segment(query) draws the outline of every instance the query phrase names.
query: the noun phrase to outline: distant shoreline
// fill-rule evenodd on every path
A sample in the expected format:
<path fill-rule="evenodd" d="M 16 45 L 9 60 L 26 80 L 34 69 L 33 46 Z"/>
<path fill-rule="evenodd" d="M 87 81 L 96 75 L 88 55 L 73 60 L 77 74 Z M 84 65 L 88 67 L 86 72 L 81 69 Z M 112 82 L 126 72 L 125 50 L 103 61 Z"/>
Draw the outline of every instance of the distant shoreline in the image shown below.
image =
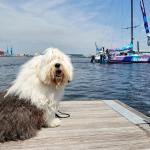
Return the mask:
<path fill-rule="evenodd" d="M 0 56 L 1 57 L 34 57 L 32 56 Z"/>

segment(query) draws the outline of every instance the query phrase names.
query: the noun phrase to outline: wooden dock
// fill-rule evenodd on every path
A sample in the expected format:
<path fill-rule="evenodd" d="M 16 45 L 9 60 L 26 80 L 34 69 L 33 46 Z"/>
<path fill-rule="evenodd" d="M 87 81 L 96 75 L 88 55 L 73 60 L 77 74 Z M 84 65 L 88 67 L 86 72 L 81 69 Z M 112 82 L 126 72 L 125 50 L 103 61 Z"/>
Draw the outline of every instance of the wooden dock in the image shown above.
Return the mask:
<path fill-rule="evenodd" d="M 62 126 L 55 128 L 45 128 L 40 131 L 37 136 L 31 139 L 23 141 L 13 142 L 9 142 L 0 144 L 0 150 L 86 150 L 90 149 L 105 150 L 150 150 L 150 128 L 148 122 L 150 121 L 149 118 L 136 111 L 117 101 L 103 101 L 97 100 L 99 101 L 67 101 L 61 102 L 61 110 L 67 112 L 72 116 L 70 118 L 62 119 Z"/>

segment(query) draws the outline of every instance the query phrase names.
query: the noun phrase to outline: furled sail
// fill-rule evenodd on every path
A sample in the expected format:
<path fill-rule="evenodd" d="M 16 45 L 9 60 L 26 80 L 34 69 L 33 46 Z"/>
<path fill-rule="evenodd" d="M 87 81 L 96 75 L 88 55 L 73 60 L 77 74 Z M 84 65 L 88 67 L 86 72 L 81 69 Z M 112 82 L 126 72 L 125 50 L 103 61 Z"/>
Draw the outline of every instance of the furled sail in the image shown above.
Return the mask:
<path fill-rule="evenodd" d="M 113 51 L 124 51 L 133 50 L 133 44 L 131 43 L 127 44 L 129 45 L 124 46 L 121 48 L 110 49 Z"/>
<path fill-rule="evenodd" d="M 140 0 L 140 5 L 143 17 L 144 25 L 147 36 L 147 43 L 149 47 L 150 45 L 150 35 L 149 30 L 148 23 L 147 19 L 146 14 L 144 3 L 144 0 Z"/>

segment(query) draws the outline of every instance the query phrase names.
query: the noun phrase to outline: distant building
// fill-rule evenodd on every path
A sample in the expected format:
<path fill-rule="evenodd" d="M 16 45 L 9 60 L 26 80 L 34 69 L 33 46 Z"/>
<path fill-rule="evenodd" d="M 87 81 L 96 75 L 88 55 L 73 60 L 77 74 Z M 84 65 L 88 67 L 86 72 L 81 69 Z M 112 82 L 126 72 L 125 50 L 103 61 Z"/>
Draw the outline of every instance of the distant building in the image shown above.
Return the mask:
<path fill-rule="evenodd" d="M 11 46 L 10 53 L 11 57 L 13 54 L 13 48 Z"/>
<path fill-rule="evenodd" d="M 0 56 L 4 56 L 4 51 L 0 50 Z"/>
<path fill-rule="evenodd" d="M 13 48 L 11 47 L 9 48 L 8 46 L 5 53 L 5 56 L 13 56 L 14 55 L 13 50 Z"/>
<path fill-rule="evenodd" d="M 6 56 L 10 55 L 9 54 L 9 50 L 7 46 Z"/>
<path fill-rule="evenodd" d="M 68 54 L 72 57 L 78 57 L 83 58 L 86 57 L 82 54 Z"/>

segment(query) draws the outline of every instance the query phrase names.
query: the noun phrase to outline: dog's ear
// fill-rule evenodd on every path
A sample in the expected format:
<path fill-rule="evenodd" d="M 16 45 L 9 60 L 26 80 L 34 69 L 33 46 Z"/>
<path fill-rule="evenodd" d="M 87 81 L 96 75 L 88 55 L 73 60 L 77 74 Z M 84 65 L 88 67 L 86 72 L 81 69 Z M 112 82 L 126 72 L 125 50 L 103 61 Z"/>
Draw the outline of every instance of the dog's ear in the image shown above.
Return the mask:
<path fill-rule="evenodd" d="M 72 64 L 70 60 L 68 67 L 69 67 L 69 74 L 68 83 L 72 81 L 73 79 L 73 71 L 74 69 Z"/>
<path fill-rule="evenodd" d="M 36 63 L 35 67 L 37 76 L 39 77 L 40 72 L 40 68 L 42 60 L 42 56 L 39 56 L 39 58 L 37 62 Z"/>

